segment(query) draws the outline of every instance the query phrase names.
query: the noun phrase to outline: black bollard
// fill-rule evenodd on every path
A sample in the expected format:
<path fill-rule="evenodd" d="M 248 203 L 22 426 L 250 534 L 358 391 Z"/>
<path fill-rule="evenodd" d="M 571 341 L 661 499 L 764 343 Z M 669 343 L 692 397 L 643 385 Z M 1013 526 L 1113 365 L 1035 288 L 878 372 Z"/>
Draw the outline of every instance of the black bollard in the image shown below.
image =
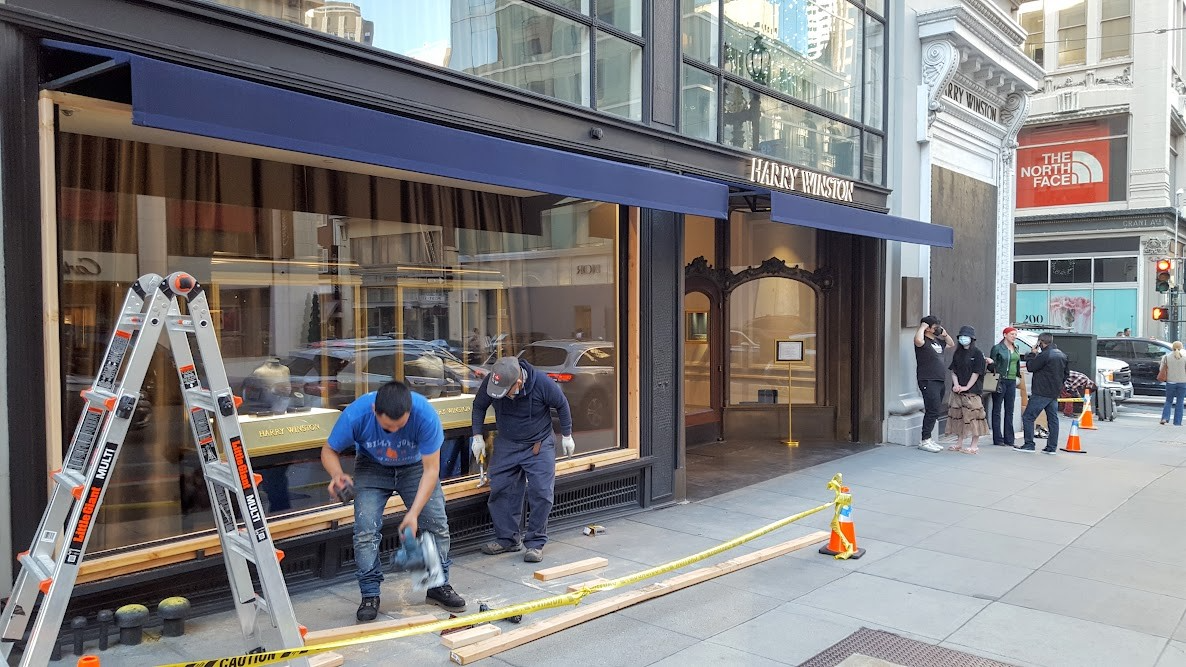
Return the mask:
<path fill-rule="evenodd" d="M 97 619 L 99 626 L 99 650 L 107 650 L 108 646 L 110 626 L 114 618 L 113 612 L 108 609 L 98 611 Z"/>
<path fill-rule="evenodd" d="M 115 613 L 115 618 L 120 631 L 120 643 L 126 645 L 140 645 L 142 638 L 143 626 L 149 615 L 149 610 L 144 605 L 130 604 L 119 608 Z"/>
<path fill-rule="evenodd" d="M 83 616 L 75 616 L 71 622 L 71 626 L 73 637 L 73 651 L 76 656 L 81 656 L 84 651 L 84 634 L 88 620 Z"/>
<path fill-rule="evenodd" d="M 158 614 L 163 620 L 162 635 L 170 637 L 183 636 L 185 620 L 190 610 L 190 603 L 186 598 L 176 596 L 163 599 L 158 606 Z"/>

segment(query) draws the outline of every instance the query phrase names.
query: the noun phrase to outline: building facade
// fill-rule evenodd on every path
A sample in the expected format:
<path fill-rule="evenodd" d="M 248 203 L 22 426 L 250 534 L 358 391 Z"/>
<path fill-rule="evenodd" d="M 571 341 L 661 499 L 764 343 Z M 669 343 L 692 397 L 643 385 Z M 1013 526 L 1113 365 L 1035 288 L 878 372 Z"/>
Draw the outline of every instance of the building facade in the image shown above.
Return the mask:
<path fill-rule="evenodd" d="M 1023 3 L 1017 16 L 1027 33 L 1025 52 L 1048 71 L 1040 90 L 1032 96 L 1030 116 L 1019 138 L 1015 272 L 1015 319 L 1020 322 L 1051 325 L 1100 336 L 1115 336 L 1124 331 L 1164 339 L 1168 334 L 1164 324 L 1151 320 L 1151 309 L 1167 302 L 1156 290 L 1154 264 L 1158 258 L 1182 256 L 1183 237 L 1180 168 L 1184 123 L 1183 44 L 1186 7 L 1178 0 L 1147 2 L 1109 0 L 1105 2 Z"/>
<path fill-rule="evenodd" d="M 786 435 L 826 442 L 883 441 L 891 374 L 899 373 L 900 320 L 920 316 L 922 303 L 902 305 L 902 276 L 929 279 L 931 260 L 915 246 L 952 246 L 952 227 L 917 221 L 929 167 L 890 158 L 890 146 L 918 154 L 917 119 L 890 112 L 920 98 L 888 77 L 894 34 L 921 35 L 904 6 L 880 1 L 772 2 L 744 0 L 621 0 L 593 4 L 543 0 L 397 3 L 284 0 L 7 0 L 0 10 L 0 179 L 2 191 L 7 475 L 0 479 L 0 540 L 15 553 L 31 540 L 46 499 L 46 474 L 60 465 L 81 409 L 77 392 L 92 382 L 123 295 L 137 275 L 185 270 L 207 287 L 230 379 L 243 394 L 243 430 L 291 586 L 309 585 L 353 571 L 349 508 L 329 501 L 317 451 L 342 406 L 386 381 L 399 378 L 430 399 L 447 427 L 443 466 L 455 549 L 473 548 L 491 529 L 466 442 L 473 392 L 495 356 L 514 353 L 551 372 L 575 407 L 579 455 L 559 462 L 554 520 L 557 526 L 685 498 L 689 442 Z M 210 510 L 167 357 L 161 354 L 138 396 L 134 422 L 93 531 L 74 603 L 79 612 L 157 594 L 163 585 L 200 603 L 224 600 Z M 980 95 L 1006 109 L 997 79 L 1017 75 L 996 71 Z M 1011 127 L 1005 122 L 984 131 L 1002 145 Z M 389 506 L 392 533 L 403 507 L 394 499 Z M 941 110 L 939 87 L 921 109 Z M 990 195 L 976 211 L 998 212 Z"/>

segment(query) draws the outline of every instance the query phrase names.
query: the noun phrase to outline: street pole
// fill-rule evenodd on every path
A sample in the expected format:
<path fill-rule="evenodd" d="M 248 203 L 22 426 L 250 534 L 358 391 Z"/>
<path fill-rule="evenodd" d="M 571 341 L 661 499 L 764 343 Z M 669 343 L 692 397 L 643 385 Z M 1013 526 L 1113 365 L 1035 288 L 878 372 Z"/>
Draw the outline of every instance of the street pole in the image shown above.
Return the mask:
<path fill-rule="evenodd" d="M 1176 287 L 1169 292 L 1169 310 L 1170 318 L 1168 324 L 1168 339 L 1171 341 L 1179 340 L 1178 336 L 1179 324 L 1181 322 L 1178 302 L 1179 289 Z"/>

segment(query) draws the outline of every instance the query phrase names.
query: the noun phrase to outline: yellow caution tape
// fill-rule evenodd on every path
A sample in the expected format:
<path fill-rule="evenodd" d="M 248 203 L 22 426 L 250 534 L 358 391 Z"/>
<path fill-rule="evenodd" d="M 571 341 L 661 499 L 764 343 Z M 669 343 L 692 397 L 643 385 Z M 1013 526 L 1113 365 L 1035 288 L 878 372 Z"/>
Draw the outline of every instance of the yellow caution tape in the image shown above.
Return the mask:
<path fill-rule="evenodd" d="M 584 598 L 592 594 L 623 587 L 676 570 L 712 557 L 763 536 L 830 507 L 836 507 L 831 525 L 833 531 L 840 535 L 844 550 L 834 558 L 848 558 L 853 552 L 853 546 L 843 535 L 838 526 L 841 507 L 851 506 L 851 494 L 841 492 L 841 476 L 838 472 L 826 486 L 837 496 L 832 501 L 774 522 L 719 545 L 684 558 L 618 578 L 584 586 L 576 591 L 511 605 L 494 610 L 347 639 L 317 644 L 313 646 L 211 659 L 166 664 L 158 667 L 252 667 L 279 663 L 360 644 L 379 642 L 470 626 L 559 607 L 578 605 Z"/>

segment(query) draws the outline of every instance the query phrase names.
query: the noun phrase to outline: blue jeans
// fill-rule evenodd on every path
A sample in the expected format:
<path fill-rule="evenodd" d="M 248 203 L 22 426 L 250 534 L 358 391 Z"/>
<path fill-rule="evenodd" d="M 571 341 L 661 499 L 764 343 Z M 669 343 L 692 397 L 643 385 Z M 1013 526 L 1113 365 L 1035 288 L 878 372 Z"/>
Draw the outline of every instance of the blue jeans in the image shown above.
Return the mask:
<path fill-rule="evenodd" d="M 998 391 L 988 395 L 991 402 L 991 419 L 994 444 L 1002 443 L 1011 447 L 1015 444 L 1014 415 L 1017 380 L 1000 379 Z M 1002 406 L 1004 414 L 1002 418 Z"/>
<path fill-rule="evenodd" d="M 1048 424 L 1047 428 L 1048 432 L 1046 449 L 1052 451 L 1057 449 L 1059 430 L 1058 399 L 1034 395 L 1030 397 L 1027 407 L 1022 416 L 1024 435 L 1024 446 L 1028 448 L 1035 448 L 1034 436 L 1035 428 L 1035 421 L 1039 413 L 1045 411 Z"/>
<path fill-rule="evenodd" d="M 355 487 L 353 539 L 358 580 L 362 597 L 378 597 L 383 577 L 379 547 L 382 535 L 383 509 L 393 492 L 398 493 L 407 507 L 413 505 L 423 472 L 423 464 L 419 462 L 403 466 L 384 466 L 359 455 L 356 460 L 353 478 Z M 418 518 L 419 531 L 433 534 L 442 562 L 446 584 L 451 563 L 449 558 L 450 536 L 442 488 L 439 482 Z"/>
<path fill-rule="evenodd" d="M 528 548 L 543 548 L 547 541 L 547 520 L 554 501 L 555 453 L 555 435 L 549 435 L 541 442 L 539 454 L 532 453 L 534 443 L 517 443 L 500 437 L 496 437 L 489 467 L 490 487 L 488 505 L 497 541 L 504 546 L 511 546 L 519 542 L 524 498 L 526 494 L 529 511 L 527 530 L 523 535 L 522 544 Z"/>
<path fill-rule="evenodd" d="M 1168 421 L 1170 417 L 1171 404 L 1174 408 L 1173 419 L 1174 425 L 1181 426 L 1183 422 L 1183 404 L 1186 399 L 1186 383 L 1166 382 L 1165 387 L 1166 395 L 1161 418 L 1162 421 Z"/>

